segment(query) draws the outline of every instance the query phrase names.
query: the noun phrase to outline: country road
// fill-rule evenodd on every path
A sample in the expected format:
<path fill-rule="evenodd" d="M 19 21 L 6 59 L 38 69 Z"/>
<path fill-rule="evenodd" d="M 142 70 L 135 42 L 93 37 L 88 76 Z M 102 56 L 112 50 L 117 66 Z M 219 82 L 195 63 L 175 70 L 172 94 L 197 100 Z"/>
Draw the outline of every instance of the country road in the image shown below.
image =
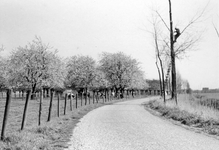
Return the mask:
<path fill-rule="evenodd" d="M 74 129 L 69 148 L 68 150 L 219 150 L 219 140 L 212 138 L 202 134 L 191 131 L 176 125 L 167 120 L 165 120 L 153 115 L 144 109 L 144 108 L 141 104 L 153 98 L 144 98 L 146 99 L 141 99 L 116 103 L 112 105 L 107 105 L 99 108 L 92 111 L 82 118 L 75 129 Z"/>

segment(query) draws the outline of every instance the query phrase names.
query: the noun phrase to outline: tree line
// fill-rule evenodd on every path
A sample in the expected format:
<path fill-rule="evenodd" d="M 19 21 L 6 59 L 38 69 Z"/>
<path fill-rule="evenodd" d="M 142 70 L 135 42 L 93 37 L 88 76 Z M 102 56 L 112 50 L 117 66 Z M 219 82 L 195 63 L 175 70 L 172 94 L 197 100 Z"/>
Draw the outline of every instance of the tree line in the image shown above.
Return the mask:
<path fill-rule="evenodd" d="M 98 62 L 89 56 L 76 55 L 65 59 L 61 58 L 58 54 L 58 51 L 49 46 L 49 44 L 44 44 L 40 37 L 35 37 L 35 39 L 23 47 L 19 47 L 12 51 L 9 57 L 0 59 L 0 89 L 7 89 L 9 88 L 15 90 L 30 90 L 32 94 L 30 98 L 34 98 L 34 94 L 38 90 L 44 88 L 48 88 L 59 91 L 63 91 L 66 89 L 72 89 L 81 90 L 84 92 L 90 90 L 107 88 L 115 91 L 115 94 L 123 93 L 125 89 L 144 89 L 148 87 L 143 72 L 140 68 L 138 61 L 125 54 L 121 52 L 113 53 L 103 52 L 99 61 Z"/>
<path fill-rule="evenodd" d="M 85 98 L 84 103 L 87 104 L 87 98 L 90 104 L 91 96 L 88 91 L 92 91 L 93 104 L 95 99 L 97 103 L 101 97 L 103 102 L 116 97 L 119 98 L 123 98 L 126 94 L 126 98 L 130 96 L 134 97 L 135 94 L 143 95 L 148 87 L 146 80 L 137 60 L 121 52 L 113 53 L 103 52 L 98 62 L 89 56 L 77 55 L 64 59 L 59 56 L 56 50 L 44 43 L 38 36 L 34 40 L 23 47 L 19 47 L 12 51 L 10 55 L 6 58 L 0 57 L 0 91 L 6 91 L 6 99 L 1 136 L 2 141 L 5 137 L 5 131 L 9 114 L 10 105 L 12 97 L 12 92 L 14 91 L 16 97 L 16 91 L 19 91 L 19 98 L 22 92 L 22 100 L 25 96 L 25 101 L 22 119 L 21 130 L 23 130 L 25 125 L 29 100 L 34 98 L 39 99 L 38 126 L 41 124 L 41 118 L 43 102 L 43 97 L 50 97 L 49 102 L 49 108 L 47 121 L 50 121 L 51 117 L 53 101 L 53 97 L 57 95 L 57 112 L 59 117 L 59 101 L 62 93 L 64 93 L 64 115 L 66 114 L 67 101 L 70 95 L 70 109 L 72 112 L 73 106 L 72 95 L 69 93 L 65 93 L 65 90 L 69 89 L 77 91 L 75 97 L 76 107 L 77 109 L 79 97 L 82 106 L 83 97 Z"/>

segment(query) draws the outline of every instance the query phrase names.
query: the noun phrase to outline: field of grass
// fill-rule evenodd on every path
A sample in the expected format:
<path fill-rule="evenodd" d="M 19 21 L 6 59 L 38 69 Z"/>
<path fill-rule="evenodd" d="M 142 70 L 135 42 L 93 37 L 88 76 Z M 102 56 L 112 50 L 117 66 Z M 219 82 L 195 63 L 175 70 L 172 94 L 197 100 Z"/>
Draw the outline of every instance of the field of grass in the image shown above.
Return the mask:
<path fill-rule="evenodd" d="M 196 115 L 200 116 L 200 117 L 208 120 L 211 119 L 218 121 L 219 121 L 219 110 L 214 109 L 214 107 L 209 107 L 205 105 L 202 105 L 201 100 L 196 98 L 195 95 L 184 94 L 180 94 L 179 96 L 178 94 L 178 108 L 180 108 L 180 109 Z M 168 104 L 167 102 L 167 106 L 174 107 L 175 107 L 175 104 L 171 103 L 171 100 Z M 207 100 L 208 99 L 203 99 L 203 101 Z"/>
<path fill-rule="evenodd" d="M 146 106 L 144 107 L 152 109 L 160 113 L 160 115 L 166 118 L 178 121 L 183 124 L 185 125 L 194 127 L 199 129 L 209 134 L 219 136 L 219 110 L 212 107 L 205 106 L 200 103 L 200 99 L 196 98 L 195 95 L 181 94 L 182 95 L 178 95 L 178 105 L 176 106 L 175 102 L 171 100 L 166 101 L 166 105 L 164 104 L 162 99 L 150 102 L 144 105 Z"/>
<path fill-rule="evenodd" d="M 193 95 L 198 98 L 212 99 L 219 99 L 219 93 L 194 93 Z"/>
<path fill-rule="evenodd" d="M 48 124 L 47 120 L 49 107 L 49 98 L 44 99 L 42 106 L 41 125 L 39 128 L 38 123 L 39 100 L 30 100 L 29 102 L 27 114 L 26 123 L 24 131 L 20 131 L 22 119 L 23 112 L 25 101 L 21 99 L 17 99 L 13 98 L 11 104 L 9 116 L 7 125 L 6 130 L 6 139 L 4 142 L 0 142 L 0 149 L 8 148 L 9 149 L 35 149 L 33 148 L 39 149 L 43 149 L 43 147 L 50 148 L 52 144 L 49 142 L 56 141 L 56 143 L 60 143 L 57 141 L 65 141 L 65 136 L 59 133 L 64 132 L 69 128 L 65 127 L 69 124 L 68 123 L 72 121 L 71 117 L 77 117 L 79 111 L 83 112 L 82 113 L 86 112 L 84 105 L 84 101 L 81 108 L 81 102 L 82 101 L 78 100 L 79 105 L 76 111 L 75 104 L 75 99 L 73 102 L 73 110 L 71 113 L 70 109 L 69 100 L 67 103 L 67 109 L 65 117 L 64 114 L 64 97 L 60 101 L 60 118 L 57 117 L 57 98 L 55 97 L 53 101 L 53 105 L 51 117 L 51 120 Z M 5 103 L 5 99 L 0 99 L 0 129 L 2 129 L 2 123 Z M 97 106 L 98 104 L 90 106 L 90 108 Z M 54 149 L 56 148 L 51 148 Z"/>
<path fill-rule="evenodd" d="M 43 100 L 42 116 L 41 121 L 41 126 L 38 126 L 38 120 L 39 100 L 30 100 L 28 110 L 26 121 L 26 125 L 23 131 L 20 131 L 23 112 L 25 100 L 12 98 L 9 116 L 6 131 L 6 137 L 4 141 L 0 141 L 0 150 L 36 150 L 40 149 L 51 150 L 61 150 L 67 148 L 67 144 L 70 139 L 73 129 L 81 117 L 82 117 L 91 110 L 104 105 L 126 100 L 127 99 L 117 100 L 112 100 L 107 102 L 103 102 L 103 99 L 100 99 L 99 103 L 94 103 L 93 105 L 93 100 L 91 99 L 87 101 L 86 107 L 83 99 L 82 107 L 80 99 L 78 102 L 78 107 L 76 110 L 76 102 L 77 101 L 73 100 L 73 111 L 70 111 L 70 101 L 67 102 L 67 108 L 66 115 L 64 115 L 64 97 L 60 101 L 60 117 L 57 117 L 57 97 L 55 97 L 53 101 L 53 106 L 52 110 L 51 121 L 47 122 L 48 113 L 49 107 L 49 98 Z M 0 130 L 2 127 L 2 123 L 5 103 L 5 99 L 0 99 Z"/>
<path fill-rule="evenodd" d="M 13 98 L 11 103 L 9 116 L 8 121 L 7 132 L 19 131 L 20 130 L 23 112 L 25 101 L 25 100 L 20 99 L 16 98 L 18 99 Z M 39 124 L 38 123 L 38 118 L 39 104 L 39 100 L 30 100 L 28 106 L 28 112 L 26 120 L 26 127 Z M 47 120 L 49 108 L 49 102 L 50 102 L 49 98 L 47 98 L 43 100 L 42 108 L 42 112 L 41 121 L 42 125 L 48 122 L 47 121 Z M 55 97 L 53 101 L 52 111 L 51 118 L 57 117 L 57 97 Z M 5 99 L 0 99 L 0 118 L 3 118 L 5 103 Z M 61 117 L 64 113 L 64 98 L 61 98 L 60 103 L 60 115 Z M 70 110 L 70 104 L 69 106 L 70 101 L 68 99 L 67 104 L 67 112 L 71 111 Z M 75 109 L 76 104 L 75 106 L 76 101 L 74 99 L 73 104 L 73 109 Z M 77 107 L 81 107 L 81 102 L 82 101 L 78 100 L 79 106 Z M 1 127 L 1 121 L 3 120 L 0 120 L 0 129 Z M 84 102 L 83 105 L 84 107 Z"/>
<path fill-rule="evenodd" d="M 197 94 L 193 94 L 195 99 L 197 100 L 200 105 L 212 108 L 219 110 L 219 93 L 195 93 Z"/>

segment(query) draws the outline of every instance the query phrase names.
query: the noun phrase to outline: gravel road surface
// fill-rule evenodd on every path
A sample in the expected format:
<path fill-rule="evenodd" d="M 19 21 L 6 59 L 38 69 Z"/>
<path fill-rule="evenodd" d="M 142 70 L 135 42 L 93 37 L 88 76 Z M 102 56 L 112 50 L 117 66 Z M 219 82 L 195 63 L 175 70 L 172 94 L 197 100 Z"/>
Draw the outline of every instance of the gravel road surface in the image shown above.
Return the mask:
<path fill-rule="evenodd" d="M 146 99 L 141 99 L 116 103 L 112 105 L 107 105 L 94 110 L 89 113 L 82 118 L 74 130 L 68 150 L 219 150 L 219 140 L 217 140 L 208 136 L 188 130 L 179 126 L 175 125 L 167 120 L 162 119 L 151 114 L 143 108 L 144 107 L 140 104 L 154 98 L 144 98 Z"/>

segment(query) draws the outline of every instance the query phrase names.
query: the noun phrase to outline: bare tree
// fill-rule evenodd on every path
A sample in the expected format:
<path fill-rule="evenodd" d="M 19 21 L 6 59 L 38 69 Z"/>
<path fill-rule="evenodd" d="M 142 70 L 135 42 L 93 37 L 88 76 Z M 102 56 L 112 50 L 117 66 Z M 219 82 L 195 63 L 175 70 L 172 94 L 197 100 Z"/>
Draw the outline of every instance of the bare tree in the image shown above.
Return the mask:
<path fill-rule="evenodd" d="M 171 93 L 172 98 L 175 98 L 177 104 L 176 84 L 176 75 L 175 60 L 174 45 L 174 41 L 177 41 L 175 40 L 177 39 L 174 40 L 173 35 L 174 37 L 173 32 L 173 26 L 172 15 L 172 11 L 171 0 L 167 0 L 169 1 L 169 14 L 170 22 L 169 20 L 170 24 L 170 48 L 171 54 L 170 52 L 171 57 L 172 71 L 171 76 L 172 74 L 172 95 Z"/>
<path fill-rule="evenodd" d="M 162 91 L 162 80 L 161 82 L 162 78 L 161 80 L 161 74 L 160 69 L 158 63 L 158 58 L 156 56 L 156 62 L 155 62 L 158 72 L 159 79 L 160 85 L 160 91 Z M 162 92 L 160 93 L 161 95 L 162 97 Z"/>
<path fill-rule="evenodd" d="M 195 23 L 200 20 L 200 19 L 203 15 L 205 12 L 209 2 L 207 4 L 203 10 L 202 9 L 201 13 L 193 17 L 190 21 L 183 29 L 180 33 L 180 31 L 179 29 L 175 27 L 175 31 L 173 33 L 173 26 L 172 13 L 172 9 L 171 0 L 168 0 L 169 4 L 169 14 L 170 32 L 170 50 L 172 69 L 172 73 L 171 71 L 172 77 L 172 98 L 174 98 L 177 105 L 177 99 L 176 82 L 176 71 L 175 60 L 177 53 L 183 52 L 187 49 L 188 49 L 194 45 L 198 40 L 199 39 L 193 39 L 188 42 L 183 42 L 185 43 L 181 45 L 183 46 L 179 46 L 179 48 L 175 50 L 174 49 L 174 45 L 177 41 L 177 40 L 189 27 Z"/>
<path fill-rule="evenodd" d="M 189 35 L 184 39 L 179 42 L 177 41 L 179 37 L 181 37 L 184 32 L 195 23 L 201 20 L 201 18 L 205 12 L 206 9 L 208 5 L 208 3 L 205 7 L 200 13 L 196 13 L 196 15 L 194 15 L 185 27 L 180 31 L 180 29 L 176 27 L 174 28 L 173 20 L 172 7 L 171 0 L 168 0 L 169 8 L 169 27 L 168 25 L 165 21 L 161 15 L 158 11 L 155 11 L 155 13 L 160 19 L 160 20 L 164 25 L 167 29 L 169 33 L 169 38 L 166 38 L 166 36 L 163 36 L 161 40 L 165 46 L 165 47 L 169 49 L 165 52 L 166 56 L 170 58 L 171 66 L 171 74 L 172 82 L 171 95 L 172 99 L 175 99 L 177 105 L 177 101 L 176 76 L 176 70 L 175 59 L 178 58 L 182 58 L 185 53 L 189 50 L 191 50 L 197 41 L 199 41 L 200 37 L 200 35 L 196 37 Z M 166 79 L 168 79 L 168 76 L 166 76 Z M 197 34 L 198 33 L 194 34 L 197 35 Z"/>
<path fill-rule="evenodd" d="M 161 56 L 161 51 L 164 50 L 165 48 L 165 46 L 163 46 L 162 50 L 160 48 L 158 42 L 158 29 L 156 20 L 153 20 L 154 37 L 154 39 L 156 50 L 156 63 L 159 75 L 160 81 L 161 95 L 162 95 L 164 99 L 164 103 L 166 103 L 165 92 L 164 72 L 163 62 Z M 159 67 L 157 63 L 157 62 L 157 58 L 159 61 Z M 160 69 L 161 71 L 161 76 L 160 73 Z"/>

